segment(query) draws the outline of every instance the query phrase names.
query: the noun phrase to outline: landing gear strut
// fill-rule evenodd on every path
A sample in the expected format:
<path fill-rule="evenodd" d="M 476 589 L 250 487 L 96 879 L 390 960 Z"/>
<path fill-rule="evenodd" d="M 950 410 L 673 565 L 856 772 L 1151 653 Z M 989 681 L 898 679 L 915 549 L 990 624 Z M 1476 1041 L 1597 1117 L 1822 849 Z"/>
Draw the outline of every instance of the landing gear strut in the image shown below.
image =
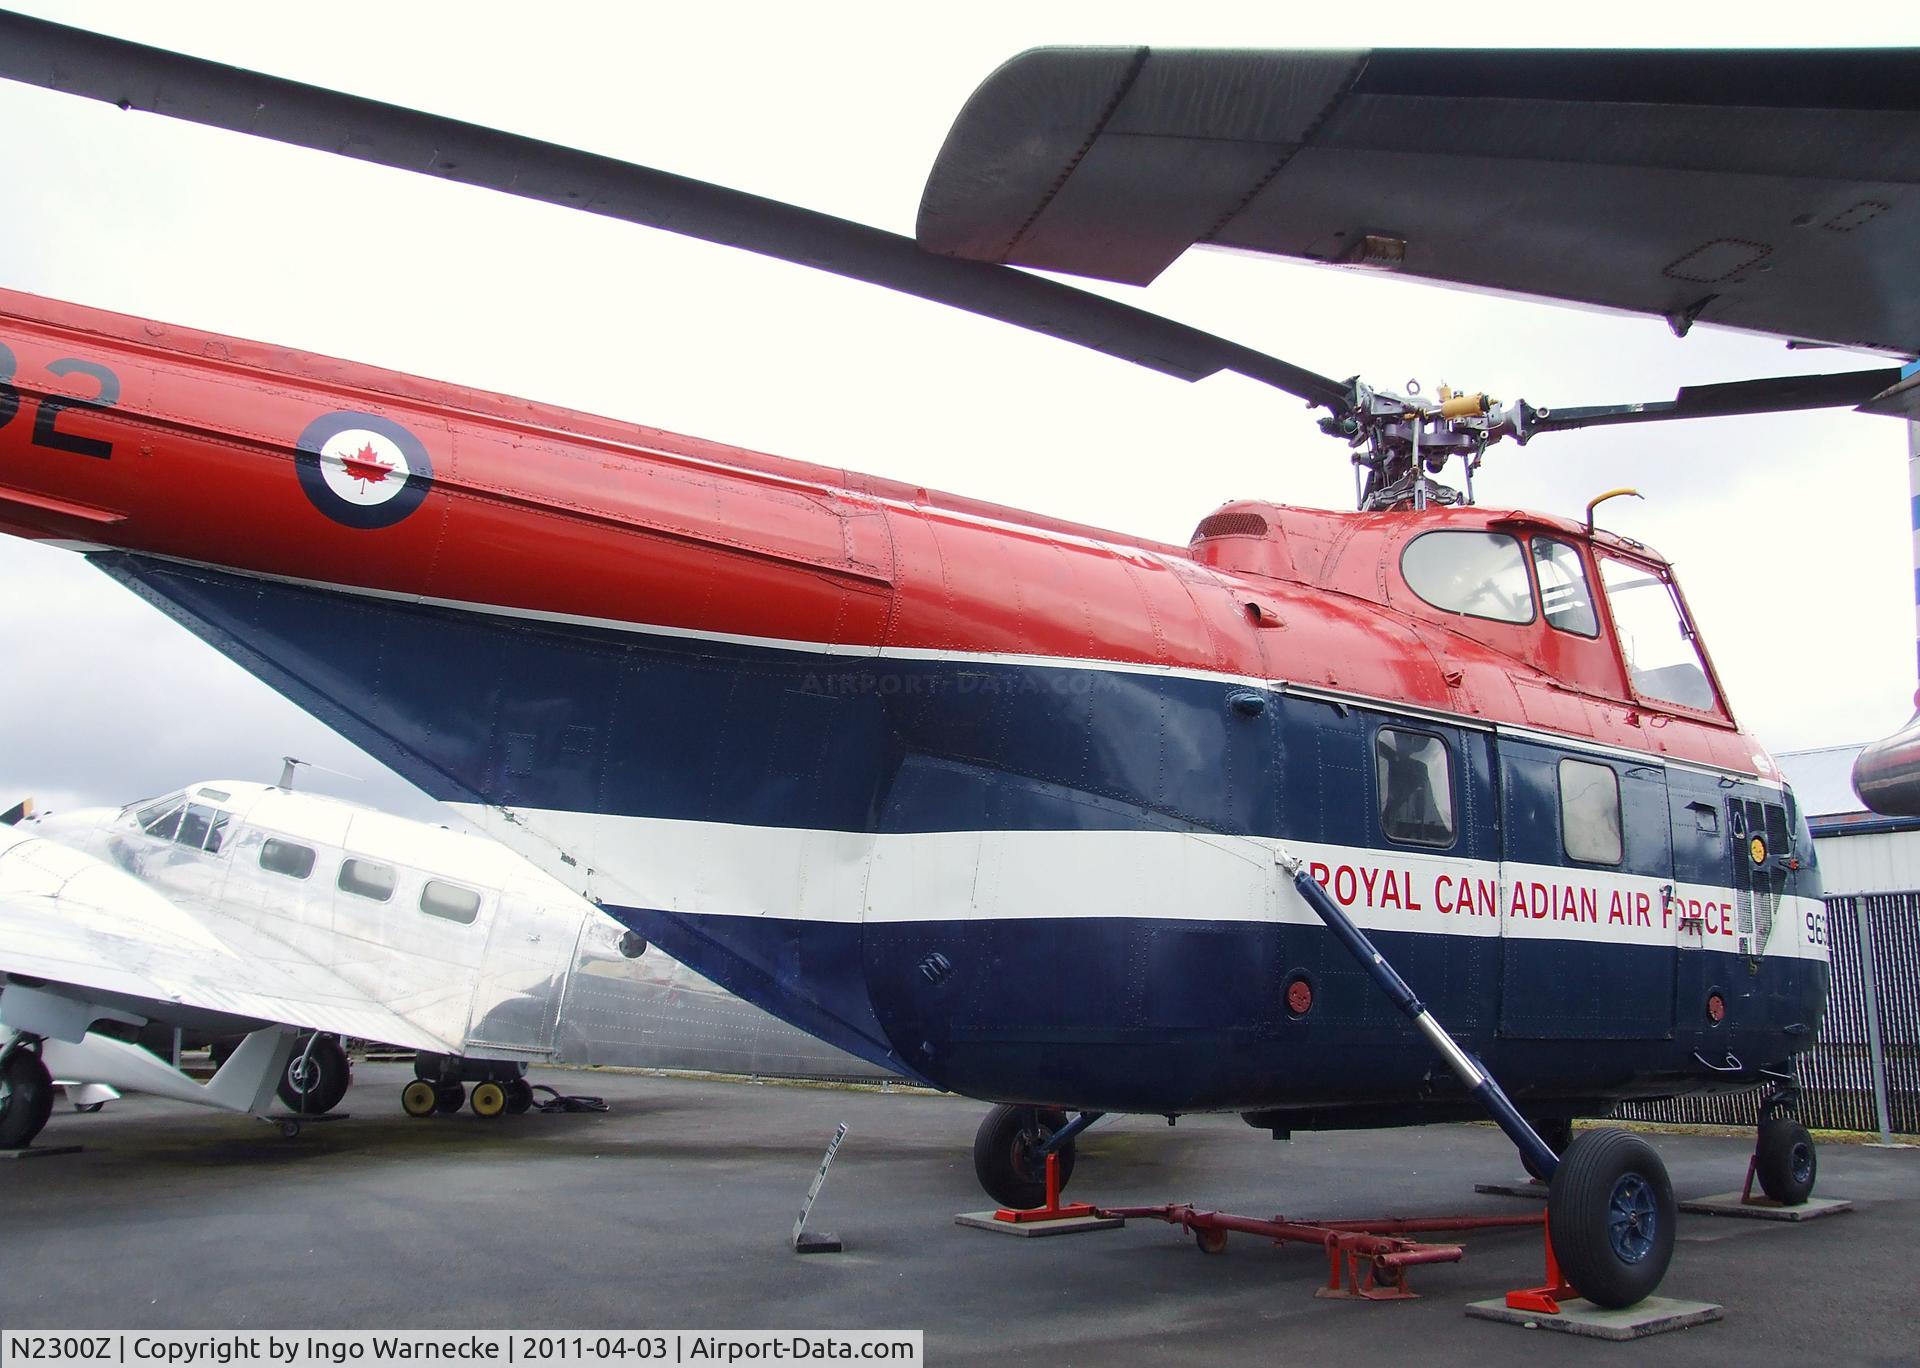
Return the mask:
<path fill-rule="evenodd" d="M 1313 877 L 1304 862 L 1283 851 L 1275 856 L 1305 901 L 1380 988 L 1410 1020 L 1515 1145 L 1530 1173 L 1549 1181 L 1547 1221 L 1548 1283 L 1542 1287 L 1509 1295 L 1509 1304 L 1556 1313 L 1559 1298 L 1576 1293 L 1600 1306 L 1617 1309 L 1641 1300 L 1657 1287 L 1671 1259 L 1678 1208 L 1663 1163 L 1649 1145 L 1626 1131 L 1587 1131 L 1567 1146 L 1564 1159 L 1532 1128 L 1483 1065 L 1459 1047 L 1377 949 Z"/>

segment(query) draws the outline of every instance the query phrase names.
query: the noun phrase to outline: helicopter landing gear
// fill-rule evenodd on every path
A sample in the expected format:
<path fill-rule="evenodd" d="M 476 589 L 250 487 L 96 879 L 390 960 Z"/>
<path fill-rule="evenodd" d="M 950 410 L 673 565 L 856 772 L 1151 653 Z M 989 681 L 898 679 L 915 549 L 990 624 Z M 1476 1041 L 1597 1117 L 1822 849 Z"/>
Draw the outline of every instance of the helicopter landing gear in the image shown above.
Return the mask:
<path fill-rule="evenodd" d="M 1059 1110 L 1001 1104 L 991 1109 L 977 1131 L 973 1152 L 976 1176 L 985 1192 L 1003 1207 L 1019 1210 L 1040 1207 L 1047 1199 L 1046 1157 L 1053 1137 L 1070 1125 L 1065 1113 Z M 1070 1137 L 1051 1150 L 1057 1155 L 1057 1186 L 1064 1189 L 1074 1166 L 1074 1143 Z"/>
<path fill-rule="evenodd" d="M 25 1149 L 40 1132 L 51 1115 L 54 1089 L 53 1080 L 40 1056 L 36 1038 L 31 1045 L 26 1037 L 14 1042 L 0 1057 L 0 1148 Z"/>
<path fill-rule="evenodd" d="M 1530 1118 L 1530 1124 L 1537 1135 L 1555 1154 L 1563 1156 L 1573 1139 L 1573 1125 L 1572 1118 Z M 1544 1182 L 1550 1178 L 1551 1174 L 1537 1171 L 1540 1165 L 1523 1149 L 1520 1154 L 1522 1165 L 1532 1178 Z"/>
<path fill-rule="evenodd" d="M 1678 1208 L 1663 1161 L 1646 1141 L 1626 1130 L 1602 1129 L 1583 1133 L 1568 1146 L 1551 1178 L 1548 1200 L 1548 1240 L 1559 1270 L 1574 1291 L 1596 1305 L 1613 1310 L 1630 1306 L 1651 1294 L 1663 1278 L 1672 1256 Z"/>
<path fill-rule="evenodd" d="M 1805 1204 L 1814 1189 L 1818 1165 L 1814 1143 L 1806 1127 L 1795 1119 L 1775 1116 L 1763 1119 L 1758 1128 L 1748 1187 L 1749 1196 L 1752 1182 L 1756 1178 L 1765 1195 L 1781 1206 L 1797 1206 Z"/>

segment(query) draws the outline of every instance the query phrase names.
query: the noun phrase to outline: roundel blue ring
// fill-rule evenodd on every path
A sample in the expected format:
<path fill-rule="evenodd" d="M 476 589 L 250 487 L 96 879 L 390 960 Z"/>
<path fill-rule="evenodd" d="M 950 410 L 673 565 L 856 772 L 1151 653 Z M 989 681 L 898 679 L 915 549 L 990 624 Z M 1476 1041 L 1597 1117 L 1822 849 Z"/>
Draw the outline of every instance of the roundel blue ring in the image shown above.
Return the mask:
<path fill-rule="evenodd" d="M 359 529 L 375 529 L 393 526 L 416 510 L 426 497 L 433 479 L 433 466 L 424 445 L 409 429 L 389 419 L 360 411 L 333 411 L 312 421 L 297 441 L 296 470 L 303 491 L 318 510 L 336 522 Z M 391 499 L 376 505 L 358 505 L 339 497 L 327 486 L 319 465 L 324 444 L 339 431 L 358 427 L 378 434 L 395 443 L 408 461 L 409 473 L 404 488 Z"/>

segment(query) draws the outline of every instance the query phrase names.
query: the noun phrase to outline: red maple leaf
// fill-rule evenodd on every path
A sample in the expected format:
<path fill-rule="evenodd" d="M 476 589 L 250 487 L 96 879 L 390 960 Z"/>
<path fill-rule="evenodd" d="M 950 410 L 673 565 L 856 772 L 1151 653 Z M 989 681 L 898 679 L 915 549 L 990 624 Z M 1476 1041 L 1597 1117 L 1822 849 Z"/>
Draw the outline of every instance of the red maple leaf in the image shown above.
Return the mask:
<path fill-rule="evenodd" d="M 382 457 L 370 443 L 365 443 L 358 452 L 339 456 L 340 464 L 349 477 L 368 483 L 379 483 L 385 480 L 394 467 L 386 461 Z"/>

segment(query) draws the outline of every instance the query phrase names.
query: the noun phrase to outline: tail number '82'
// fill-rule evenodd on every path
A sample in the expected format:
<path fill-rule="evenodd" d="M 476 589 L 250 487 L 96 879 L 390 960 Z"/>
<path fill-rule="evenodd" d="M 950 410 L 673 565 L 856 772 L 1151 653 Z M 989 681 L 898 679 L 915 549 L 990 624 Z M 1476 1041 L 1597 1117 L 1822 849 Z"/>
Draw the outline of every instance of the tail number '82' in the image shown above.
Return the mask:
<path fill-rule="evenodd" d="M 60 414 L 69 409 L 105 409 L 118 403 L 121 383 L 113 371 L 95 362 L 69 357 L 50 362 L 46 369 L 53 376 L 85 375 L 98 384 L 98 395 L 90 399 L 50 395 L 40 396 L 31 438 L 33 446 L 102 459 L 111 458 L 112 442 L 60 431 L 56 425 Z M 24 398 L 13 383 L 18 360 L 10 347 L 0 342 L 0 428 L 4 428 L 18 414 Z"/>

